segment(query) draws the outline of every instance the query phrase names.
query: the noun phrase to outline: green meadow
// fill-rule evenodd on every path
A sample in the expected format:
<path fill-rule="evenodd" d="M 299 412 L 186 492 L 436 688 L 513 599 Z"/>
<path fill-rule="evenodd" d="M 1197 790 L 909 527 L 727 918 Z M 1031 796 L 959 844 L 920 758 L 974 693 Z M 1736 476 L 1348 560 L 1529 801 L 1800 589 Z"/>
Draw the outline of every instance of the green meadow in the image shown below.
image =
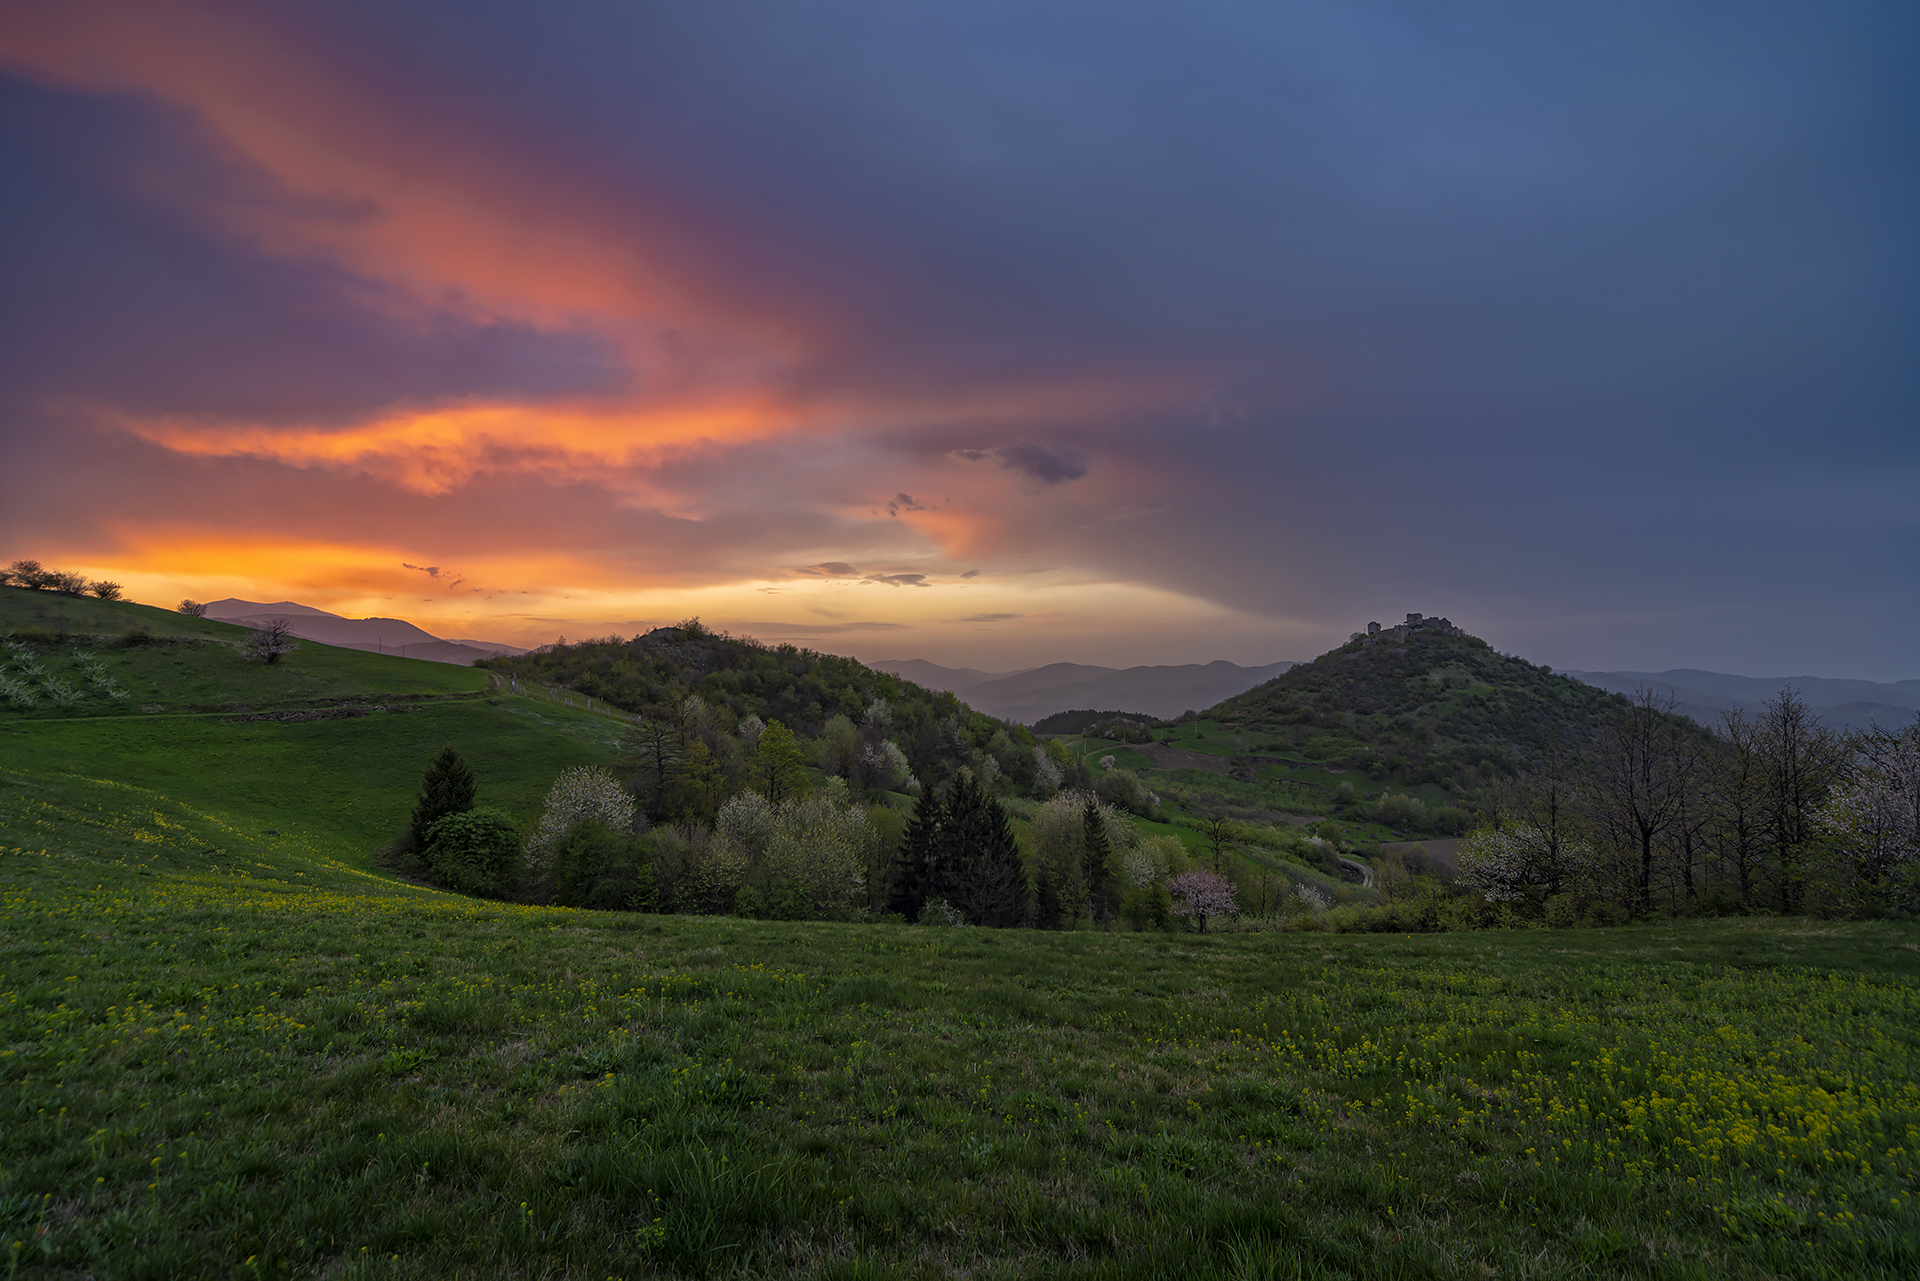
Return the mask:
<path fill-rule="evenodd" d="M 483 674 L 306 645 L 238 708 L 192 711 L 200 676 L 157 669 L 152 698 L 0 719 L 0 1246 L 9 1277 L 1908 1277 L 1920 1272 L 1920 928 L 1910 923 L 1734 919 L 1607 929 L 1420 935 L 1061 933 L 599 913 L 461 899 L 379 874 L 369 854 L 401 826 L 427 758 L 453 741 L 480 775 L 482 800 L 529 819 L 560 768 L 611 759 L 615 724 L 578 710 L 487 692 Z M 352 714 L 263 721 L 264 708 Z M 57 646 L 35 642 L 38 665 L 53 673 Z"/>

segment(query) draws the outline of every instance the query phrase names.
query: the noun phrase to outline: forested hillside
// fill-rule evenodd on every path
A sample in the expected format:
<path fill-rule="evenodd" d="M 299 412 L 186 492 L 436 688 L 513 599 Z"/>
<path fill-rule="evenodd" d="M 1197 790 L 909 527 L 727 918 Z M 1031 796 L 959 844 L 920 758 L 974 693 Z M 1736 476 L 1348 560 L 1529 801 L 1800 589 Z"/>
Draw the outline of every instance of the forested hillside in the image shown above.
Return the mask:
<path fill-rule="evenodd" d="M 1204 715 L 1236 730 L 1282 738 L 1314 759 L 1354 766 L 1366 772 L 1452 787 L 1526 769 L 1552 749 L 1577 751 L 1594 740 L 1606 718 L 1626 707 L 1625 699 L 1495 650 L 1475 636 L 1416 630 L 1403 638 L 1372 637 L 1355 640 L 1212 708 Z"/>
<path fill-rule="evenodd" d="M 932 691 L 849 658 L 718 634 L 694 621 L 625 639 L 614 637 L 550 646 L 524 655 L 496 658 L 476 665 L 506 677 L 564 686 L 673 730 L 677 745 L 699 737 L 717 759 L 733 748 L 754 751 L 762 727 L 777 722 L 810 745 L 814 763 L 858 786 L 899 791 L 910 779 L 937 787 L 965 764 L 1005 794 L 1027 795 L 1038 780 L 1031 732 L 975 712 L 950 693 Z"/>

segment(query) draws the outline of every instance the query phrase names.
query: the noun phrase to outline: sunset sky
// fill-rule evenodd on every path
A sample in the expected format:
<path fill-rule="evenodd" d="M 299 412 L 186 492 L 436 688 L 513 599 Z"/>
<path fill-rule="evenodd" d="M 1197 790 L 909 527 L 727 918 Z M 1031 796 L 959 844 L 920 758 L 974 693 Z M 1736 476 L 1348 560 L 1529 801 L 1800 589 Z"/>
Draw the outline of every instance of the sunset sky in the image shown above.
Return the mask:
<path fill-rule="evenodd" d="M 536 644 L 701 618 L 714 627 L 871 659 L 916 657 L 997 670 L 1063 660 L 1112 664 L 1311 658 L 1371 619 L 1442 613 L 1502 649 L 1565 667 L 1920 679 L 1920 9 L 1911 4 L 941 3 L 80 2 L 0 8 L 0 563 L 20 556 L 124 583 L 134 599 L 292 599 L 343 614 L 405 617 L 440 635 Z"/>

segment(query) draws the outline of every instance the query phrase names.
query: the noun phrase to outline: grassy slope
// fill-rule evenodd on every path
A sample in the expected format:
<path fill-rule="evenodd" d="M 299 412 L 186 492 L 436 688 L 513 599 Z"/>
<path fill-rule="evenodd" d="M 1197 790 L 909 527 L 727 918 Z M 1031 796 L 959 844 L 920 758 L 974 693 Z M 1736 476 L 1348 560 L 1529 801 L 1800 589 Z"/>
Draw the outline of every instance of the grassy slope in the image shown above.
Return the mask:
<path fill-rule="evenodd" d="M 60 719 L 162 712 L 259 710 L 317 707 L 353 700 L 412 700 L 478 693 L 489 687 L 487 674 L 473 669 L 388 656 L 306 642 L 275 666 L 243 660 L 234 644 L 249 634 L 245 628 L 128 602 L 105 602 L 5 586 L 0 589 L 0 633 L 64 633 L 65 641 L 30 640 L 34 660 L 51 676 L 79 690 L 80 699 L 64 708 L 43 694 L 31 708 L 9 708 L 9 717 Z M 117 700 L 87 678 L 76 655 L 91 654 L 128 697 Z M 125 645 L 128 631 L 144 631 L 164 643 Z M 16 662 L 0 662 L 0 671 L 19 670 Z M 44 691 L 44 680 L 31 682 Z"/>
<path fill-rule="evenodd" d="M 1914 1132 L 1920 1116 L 1920 986 L 1912 926 L 1736 922 L 1613 931 L 1394 937 L 1067 935 L 600 915 L 479 903 L 391 885 L 140 793 L 66 783 L 58 796 L 18 787 L 37 820 L 86 835 L 51 854 L 0 852 L 5 990 L 0 996 L 0 1237 L 29 1275 L 629 1276 L 676 1274 L 867 1276 L 1899 1276 L 1920 1267 Z"/>
<path fill-rule="evenodd" d="M 46 784 L 90 779 L 150 788 L 178 803 L 212 810 L 258 840 L 267 829 L 358 866 L 403 823 L 426 763 L 447 742 L 459 746 L 481 778 L 481 800 L 530 822 L 555 774 L 570 765 L 607 763 L 614 755 L 618 723 L 546 702 L 485 694 L 490 679 L 481 671 L 307 643 L 276 666 L 245 662 L 227 641 L 246 634 L 242 628 L 128 603 L 63 598 L 21 589 L 0 589 L 0 626 L 113 636 L 131 626 L 196 642 L 107 648 L 86 640 L 32 641 L 33 660 L 51 674 L 74 667 L 76 651 L 93 652 L 133 694 L 127 700 L 97 696 L 71 709 L 45 705 L 0 713 L 0 772 Z M 311 712 L 344 709 L 364 713 L 340 719 L 300 719 Z"/>
<path fill-rule="evenodd" d="M 18 1275 L 637 1276 L 655 1274 L 1194 1276 L 1900 1276 L 1919 1270 L 1920 927 L 1752 921 L 1610 931 L 1392 937 L 1040 934 L 601 915 L 464 901 L 369 874 L 364 850 L 402 820 L 425 755 L 451 737 L 477 762 L 485 796 L 526 812 L 557 768 L 606 753 L 609 721 L 521 700 L 470 698 L 346 720 L 284 723 L 185 715 L 0 722 L 0 1245 Z"/>

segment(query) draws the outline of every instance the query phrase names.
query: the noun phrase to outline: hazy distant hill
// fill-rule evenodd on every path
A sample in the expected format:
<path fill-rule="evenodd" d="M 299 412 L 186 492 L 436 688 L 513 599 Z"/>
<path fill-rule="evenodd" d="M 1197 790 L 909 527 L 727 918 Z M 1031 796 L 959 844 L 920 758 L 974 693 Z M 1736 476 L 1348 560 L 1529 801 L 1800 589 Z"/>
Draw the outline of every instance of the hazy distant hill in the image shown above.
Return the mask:
<path fill-rule="evenodd" d="M 404 620 L 385 618 L 350 619 L 291 601 L 264 603 L 230 598 L 208 604 L 207 616 L 245 626 L 261 626 L 267 619 L 286 618 L 296 636 L 330 645 L 461 665 L 497 655 L 525 653 L 524 649 L 494 642 L 441 639 Z"/>
<path fill-rule="evenodd" d="M 1752 714 L 1787 685 L 1795 688 L 1818 718 L 1833 728 L 1865 728 L 1874 723 L 1891 728 L 1908 723 L 1920 708 L 1920 679 L 1889 683 L 1805 676 L 1756 678 L 1692 669 L 1676 669 L 1658 673 L 1565 671 L 1560 673 L 1595 687 L 1630 696 L 1645 687 L 1673 696 L 1682 712 L 1707 725 L 1717 724 L 1723 712 L 1737 708 Z"/>
<path fill-rule="evenodd" d="M 969 668 L 949 668 L 925 660 L 912 659 L 908 660 L 890 660 L 868 664 L 875 670 L 884 671 L 914 682 L 928 689 L 950 692 L 959 695 L 979 685 L 1022 674 L 1033 669 L 1022 669 L 1012 672 L 987 672 Z"/>
<path fill-rule="evenodd" d="M 970 707 L 994 717 L 1029 724 L 1054 713 L 1080 708 L 1113 708 L 1167 719 L 1188 710 L 1202 708 L 1261 684 L 1296 665 L 1288 660 L 1259 667 L 1244 667 L 1224 661 L 1201 664 L 1115 668 L 1062 662 L 1012 673 L 987 673 L 969 669 L 950 669 L 920 660 L 896 660 L 871 664 L 875 669 L 891 672 L 926 686 L 956 692 Z"/>

